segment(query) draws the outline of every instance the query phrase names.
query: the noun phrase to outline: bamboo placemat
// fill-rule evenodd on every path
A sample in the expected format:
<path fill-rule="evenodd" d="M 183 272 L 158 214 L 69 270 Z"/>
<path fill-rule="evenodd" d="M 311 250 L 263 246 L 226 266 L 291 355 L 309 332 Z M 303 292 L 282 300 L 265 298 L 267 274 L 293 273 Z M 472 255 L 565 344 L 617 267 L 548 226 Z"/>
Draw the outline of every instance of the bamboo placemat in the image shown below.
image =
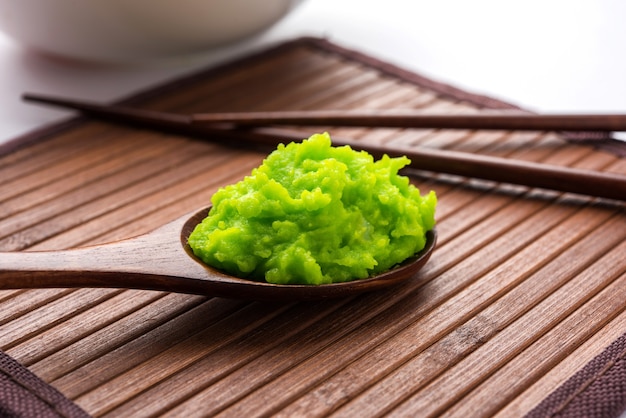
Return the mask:
<path fill-rule="evenodd" d="M 439 245 L 425 269 L 406 285 L 342 300 L 300 303 L 253 302 L 146 291 L 111 289 L 0 290 L 0 348 L 93 416 L 265 416 L 380 416 L 520 416 L 526 414 L 626 331 L 626 222 L 623 203 L 417 171 L 411 177 L 422 192 L 437 191 Z M 224 146 L 174 135 L 78 119 L 31 134 L 4 147 L 0 160 L 0 250 L 49 250 L 107 242 L 140 234 L 208 203 L 218 187 L 240 180 L 262 161 L 267 152 Z M 506 103 L 453 88 L 319 39 L 305 38 L 129 98 L 126 102 L 147 108 L 185 113 L 218 111 L 377 108 L 420 108 L 441 112 L 478 112 L 482 108 L 512 108 Z M 352 138 L 360 141 L 452 149 L 589 169 L 626 173 L 626 161 L 613 153 L 567 141 L 555 133 L 328 128 L 331 136 Z M 315 132 L 301 128 L 303 138 Z M 602 139 L 595 144 L 616 144 Z"/>

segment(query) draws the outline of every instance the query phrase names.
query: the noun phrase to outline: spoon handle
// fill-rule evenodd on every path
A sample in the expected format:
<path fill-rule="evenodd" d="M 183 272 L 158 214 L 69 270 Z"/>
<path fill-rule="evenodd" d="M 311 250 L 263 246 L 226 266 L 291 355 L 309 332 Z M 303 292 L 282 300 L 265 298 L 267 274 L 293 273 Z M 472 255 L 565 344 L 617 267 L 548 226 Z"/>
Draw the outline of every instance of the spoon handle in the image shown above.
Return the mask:
<path fill-rule="evenodd" d="M 124 283 L 117 283 L 123 279 L 121 275 L 113 274 L 114 270 L 122 271 L 127 270 L 125 274 L 142 271 L 136 265 L 134 267 L 123 260 L 124 252 L 107 246 L 98 246 L 71 250 L 57 251 L 27 252 L 8 252 L 0 253 L 0 289 L 62 287 L 66 288 L 85 287 L 119 287 Z"/>
<path fill-rule="evenodd" d="M 190 259 L 179 243 L 174 242 L 172 246 L 165 243 L 151 243 L 148 238 L 141 237 L 111 244 L 60 251 L 20 252 L 8 252 L 0 253 L 0 289 L 31 288 L 76 288 L 81 287 L 136 288 L 169 291 L 183 290 L 180 286 L 184 283 L 185 291 L 189 291 L 188 286 L 193 279 L 207 273 L 205 269 L 199 268 L 194 270 L 194 265 L 186 260 Z M 178 278 L 179 275 L 193 277 L 186 281 Z"/>
<path fill-rule="evenodd" d="M 233 285 L 232 281 L 203 266 L 192 258 L 186 251 L 180 235 L 181 227 L 187 217 L 183 217 L 147 234 L 117 242 L 88 247 L 57 251 L 25 252 L 0 252 L 0 289 L 33 288 L 72 288 L 83 287 L 130 288 L 213 295 L 221 294 L 224 289 Z"/>

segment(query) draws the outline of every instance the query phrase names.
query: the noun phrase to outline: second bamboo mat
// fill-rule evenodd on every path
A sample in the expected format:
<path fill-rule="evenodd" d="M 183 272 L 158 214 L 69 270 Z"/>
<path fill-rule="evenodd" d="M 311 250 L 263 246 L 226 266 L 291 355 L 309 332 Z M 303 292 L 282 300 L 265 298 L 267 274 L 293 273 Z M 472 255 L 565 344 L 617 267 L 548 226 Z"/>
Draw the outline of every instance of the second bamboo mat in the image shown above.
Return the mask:
<path fill-rule="evenodd" d="M 422 192 L 437 191 L 439 244 L 426 268 L 408 283 L 383 291 L 346 299 L 305 303 L 262 303 L 145 291 L 113 289 L 0 290 L 0 348 L 94 416 L 361 416 L 523 416 L 626 331 L 626 222 L 623 203 L 422 172 L 411 177 Z M 108 242 L 146 232 L 207 203 L 218 187 L 241 180 L 267 153 L 219 145 L 190 138 L 80 119 L 23 137 L 0 155 L 0 251 L 50 250 Z M 511 108 L 507 104 L 440 84 L 321 40 L 303 39 L 130 98 L 127 104 L 174 112 L 380 108 L 416 108 L 448 113 L 477 112 L 486 107 Z M 567 141 L 555 133 L 377 129 L 328 129 L 332 136 L 353 138 L 357 141 L 452 149 L 596 170 L 626 173 L 626 161 L 615 154 Z M 303 138 L 314 132 L 301 128 Z"/>

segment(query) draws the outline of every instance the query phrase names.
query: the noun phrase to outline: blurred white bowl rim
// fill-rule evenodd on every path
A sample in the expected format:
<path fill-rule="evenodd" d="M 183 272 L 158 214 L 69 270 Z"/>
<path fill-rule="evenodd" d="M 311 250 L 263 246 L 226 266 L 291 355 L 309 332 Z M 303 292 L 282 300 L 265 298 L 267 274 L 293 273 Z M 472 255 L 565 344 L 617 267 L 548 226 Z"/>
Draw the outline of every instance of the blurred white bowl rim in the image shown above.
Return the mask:
<path fill-rule="evenodd" d="M 136 62 L 196 54 L 253 36 L 272 26 L 299 5 L 304 0 L 74 0 L 1 0 L 0 5 L 0 30 L 25 46 L 51 54 L 82 60 L 106 62 Z"/>

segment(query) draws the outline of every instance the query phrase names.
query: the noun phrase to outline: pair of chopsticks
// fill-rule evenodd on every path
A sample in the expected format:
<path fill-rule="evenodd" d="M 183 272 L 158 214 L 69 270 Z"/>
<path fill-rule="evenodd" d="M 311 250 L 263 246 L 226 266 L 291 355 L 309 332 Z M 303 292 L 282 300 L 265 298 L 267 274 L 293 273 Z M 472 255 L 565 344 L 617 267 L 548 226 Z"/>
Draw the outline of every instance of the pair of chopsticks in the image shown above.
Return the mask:
<path fill-rule="evenodd" d="M 198 136 L 208 139 L 232 144 L 233 141 L 274 146 L 281 142 L 302 140 L 301 135 L 267 127 L 273 125 L 342 126 L 465 129 L 585 131 L 626 131 L 626 115 L 538 115 L 522 113 L 518 114 L 432 115 L 411 112 L 363 111 L 310 111 L 219 113 L 185 115 L 154 111 L 119 105 L 106 105 L 90 102 L 25 93 L 24 100 L 52 105 L 80 111 L 87 115 L 117 123 L 128 124 L 177 133 Z M 411 166 L 417 169 L 495 181 L 620 200 L 626 200 L 626 176 L 619 174 L 577 169 L 461 152 L 431 149 L 399 148 L 366 144 L 333 138 L 333 145 L 349 145 L 356 149 L 363 149 L 378 158 L 384 154 L 391 156 L 406 156 L 412 161 Z"/>

